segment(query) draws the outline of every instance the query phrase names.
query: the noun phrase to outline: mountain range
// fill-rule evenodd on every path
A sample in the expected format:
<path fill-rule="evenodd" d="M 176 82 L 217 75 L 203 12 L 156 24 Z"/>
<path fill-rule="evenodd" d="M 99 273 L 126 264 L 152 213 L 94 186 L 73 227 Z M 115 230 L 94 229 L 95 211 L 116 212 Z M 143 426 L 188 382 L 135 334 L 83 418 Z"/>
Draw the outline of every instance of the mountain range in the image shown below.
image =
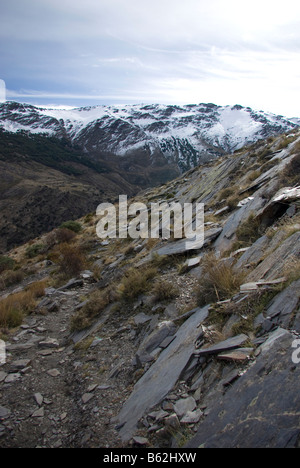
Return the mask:
<path fill-rule="evenodd" d="M 131 196 L 144 188 L 158 186 L 201 164 L 207 163 L 259 140 L 293 130 L 299 126 L 300 120 L 296 118 L 290 119 L 261 111 L 257 111 L 237 105 L 221 107 L 214 104 L 187 105 L 183 106 L 157 105 L 100 106 L 69 109 L 42 108 L 14 102 L 0 103 L 0 208 L 3 216 L 0 225 L 0 249 L 4 250 L 24 242 L 54 228 L 64 221 L 77 218 L 93 210 L 103 201 L 114 201 L 121 193 Z"/>

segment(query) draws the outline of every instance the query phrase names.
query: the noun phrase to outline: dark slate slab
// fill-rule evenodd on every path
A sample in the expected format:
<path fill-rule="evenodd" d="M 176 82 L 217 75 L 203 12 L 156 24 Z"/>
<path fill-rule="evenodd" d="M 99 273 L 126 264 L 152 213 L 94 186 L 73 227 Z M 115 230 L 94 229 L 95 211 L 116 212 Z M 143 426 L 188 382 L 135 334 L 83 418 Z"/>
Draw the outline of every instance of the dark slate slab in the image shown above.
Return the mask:
<path fill-rule="evenodd" d="M 278 278 L 282 277 L 283 268 L 290 259 L 294 258 L 299 258 L 300 254 L 300 232 L 296 232 L 282 243 L 274 252 L 270 253 L 264 261 L 258 265 L 258 267 L 250 273 L 245 282 L 258 281 L 261 279 L 268 280 L 278 279 Z"/>
<path fill-rule="evenodd" d="M 266 315 L 270 321 L 277 325 L 282 326 L 286 328 L 290 325 L 292 319 L 292 315 L 297 308 L 300 298 L 300 280 L 294 282 L 288 287 L 274 298 L 267 310 Z"/>
<path fill-rule="evenodd" d="M 161 256 L 179 255 L 187 252 L 188 251 L 194 251 L 201 250 L 202 248 L 207 246 L 215 240 L 219 236 L 222 231 L 222 228 L 214 228 L 205 232 L 204 243 L 195 239 L 183 239 L 176 242 L 170 242 L 166 245 L 157 250 L 157 254 Z"/>
<path fill-rule="evenodd" d="M 124 441 L 128 441 L 132 436 L 136 428 L 138 422 L 149 410 L 163 401 L 172 390 L 176 383 L 181 373 L 195 350 L 194 342 L 197 340 L 199 333 L 199 325 L 202 324 L 207 317 L 209 312 L 209 306 L 199 309 L 181 326 L 177 332 L 175 340 L 162 352 L 158 359 L 143 376 L 135 386 L 131 395 L 124 405 L 118 417 L 121 426 L 120 435 Z"/>
<path fill-rule="evenodd" d="M 249 338 L 246 334 L 242 334 L 232 338 L 205 349 L 201 349 L 195 353 L 195 355 L 200 356 L 216 355 L 221 353 L 239 348 L 250 339 Z"/>
<path fill-rule="evenodd" d="M 294 366 L 292 362 L 292 344 L 294 337 L 290 333 L 280 330 L 273 333 L 266 344 L 262 346 L 262 351 L 256 362 L 245 374 L 232 384 L 223 398 L 218 395 L 207 418 L 200 424 L 197 435 L 187 444 L 187 448 L 203 447 L 208 448 L 288 448 L 297 447 L 300 435 L 299 397 L 300 389 L 300 366 Z"/>

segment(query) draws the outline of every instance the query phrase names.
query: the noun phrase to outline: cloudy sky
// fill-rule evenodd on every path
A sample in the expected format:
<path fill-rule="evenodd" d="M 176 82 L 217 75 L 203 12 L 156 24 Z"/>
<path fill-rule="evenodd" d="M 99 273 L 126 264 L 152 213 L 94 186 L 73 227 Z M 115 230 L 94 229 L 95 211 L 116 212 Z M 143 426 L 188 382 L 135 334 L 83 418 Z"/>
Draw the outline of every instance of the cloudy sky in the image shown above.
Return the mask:
<path fill-rule="evenodd" d="M 237 0 L 1 0 L 0 15 L 0 78 L 5 80 L 7 99 L 42 105 L 80 105 L 148 103 L 183 104 L 210 102 L 222 105 L 239 104 L 292 117 L 300 117 L 299 83 L 300 79 L 300 0 L 253 0 L 245 2 Z"/>

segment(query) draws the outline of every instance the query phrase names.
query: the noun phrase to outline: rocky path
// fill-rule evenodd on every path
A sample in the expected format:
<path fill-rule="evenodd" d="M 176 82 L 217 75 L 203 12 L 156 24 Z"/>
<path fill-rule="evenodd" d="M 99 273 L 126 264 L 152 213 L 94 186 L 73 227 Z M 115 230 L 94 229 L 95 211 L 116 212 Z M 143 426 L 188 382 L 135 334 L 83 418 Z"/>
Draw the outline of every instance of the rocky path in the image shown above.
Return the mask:
<path fill-rule="evenodd" d="M 85 282 L 82 287 L 66 291 L 49 291 L 44 301 L 57 306 L 57 310 L 28 317 L 7 348 L 7 363 L 0 368 L 0 446 L 5 448 L 30 447 L 81 447 L 118 446 L 119 441 L 111 419 L 117 415 L 128 391 L 128 370 L 130 375 L 129 363 L 132 358 L 131 352 L 130 337 L 123 337 L 121 331 L 116 338 L 116 322 L 111 320 L 101 331 L 101 335 L 89 349 L 85 349 L 84 342 L 74 347 L 69 341 L 70 333 L 69 327 L 70 317 L 83 296 L 87 296 L 93 286 Z M 122 327 L 122 318 L 116 316 L 117 328 Z M 125 375 L 116 382 L 115 377 Z"/>

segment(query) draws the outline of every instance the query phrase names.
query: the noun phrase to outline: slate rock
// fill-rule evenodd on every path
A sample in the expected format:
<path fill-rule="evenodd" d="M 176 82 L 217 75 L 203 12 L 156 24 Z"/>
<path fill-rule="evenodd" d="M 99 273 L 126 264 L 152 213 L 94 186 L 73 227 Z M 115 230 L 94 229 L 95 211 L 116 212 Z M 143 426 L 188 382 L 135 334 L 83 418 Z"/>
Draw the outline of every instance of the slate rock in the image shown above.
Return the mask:
<path fill-rule="evenodd" d="M 75 279 L 73 278 L 67 283 L 58 289 L 56 290 L 59 291 L 63 291 L 67 290 L 81 287 L 84 285 L 84 281 L 81 279 Z"/>
<path fill-rule="evenodd" d="M 171 429 L 175 429 L 175 430 L 179 428 L 180 427 L 180 423 L 177 414 L 173 413 L 175 414 L 173 414 L 169 416 L 164 419 L 164 425 L 169 428 Z"/>
<path fill-rule="evenodd" d="M 47 374 L 53 377 L 57 377 L 61 374 L 59 370 L 55 369 L 52 369 L 48 371 Z"/>
<path fill-rule="evenodd" d="M 142 325 L 150 321 L 151 321 L 152 317 L 149 316 L 143 313 L 140 313 L 134 317 L 134 321 L 136 325 Z"/>
<path fill-rule="evenodd" d="M 208 246 L 219 236 L 222 231 L 222 228 L 214 228 L 205 232 L 204 238 L 204 242 L 201 240 L 197 242 L 196 237 L 193 239 L 183 239 L 176 242 L 169 243 L 165 246 L 157 250 L 157 254 L 160 256 L 180 255 L 185 253 L 189 251 L 196 251 Z"/>
<path fill-rule="evenodd" d="M 138 445 L 143 446 L 149 445 L 149 440 L 143 437 L 142 437 L 137 436 L 133 437 L 133 442 Z"/>
<path fill-rule="evenodd" d="M 53 338 L 49 338 L 43 341 L 39 342 L 38 347 L 44 349 L 48 349 L 59 348 L 59 344 L 58 340 L 57 340 Z"/>
<path fill-rule="evenodd" d="M 255 364 L 231 386 L 222 398 L 217 393 L 211 404 L 211 410 L 207 417 L 200 425 L 196 436 L 187 444 L 186 448 L 202 447 L 207 448 L 290 448 L 297 447 L 300 435 L 299 415 L 297 410 L 299 406 L 300 378 L 300 366 L 293 366 L 291 358 L 292 354 L 292 343 L 295 337 L 285 330 L 278 330 L 270 336 L 268 343 L 262 346 L 262 351 Z"/>
<path fill-rule="evenodd" d="M 181 420 L 181 424 L 197 424 L 200 420 L 203 415 L 203 413 L 201 410 L 198 410 L 194 411 L 188 411 L 185 415 Z"/>
<path fill-rule="evenodd" d="M 21 374 L 19 373 L 14 373 L 10 374 L 6 377 L 5 382 L 6 384 L 15 383 L 17 381 L 21 378 Z"/>
<path fill-rule="evenodd" d="M 90 393 L 86 393 L 82 396 L 82 400 L 83 404 L 87 404 L 93 397 L 94 399 L 94 394 Z"/>
<path fill-rule="evenodd" d="M 7 375 L 8 374 L 2 371 L 0 371 L 0 383 L 1 383 L 6 379 Z"/>
<path fill-rule="evenodd" d="M 232 350 L 236 349 L 240 347 L 249 340 L 248 336 L 244 334 L 242 334 L 232 338 L 230 338 L 227 340 L 207 348 L 202 348 L 194 354 L 200 356 L 216 355 L 226 351 Z"/>
<path fill-rule="evenodd" d="M 10 368 L 10 370 L 12 373 L 20 371 L 27 367 L 31 364 L 31 360 L 29 359 L 23 359 L 21 360 L 17 360 L 11 363 Z"/>
<path fill-rule="evenodd" d="M 44 408 L 40 408 L 36 410 L 35 410 L 31 417 L 34 418 L 43 418 L 45 414 L 45 412 Z"/>
<path fill-rule="evenodd" d="M 34 398 L 36 402 L 39 405 L 37 406 L 42 406 L 44 400 L 43 396 L 39 393 L 35 393 L 34 396 Z"/>
<path fill-rule="evenodd" d="M 183 398 L 177 401 L 174 406 L 174 410 L 176 413 L 178 417 L 182 417 L 186 415 L 189 412 L 194 411 L 197 406 L 195 399 L 193 397 L 189 397 L 187 398 Z"/>
<path fill-rule="evenodd" d="M 270 253 L 265 260 L 261 263 L 251 272 L 247 278 L 248 282 L 254 281 L 255 283 L 261 279 L 268 280 L 274 280 L 281 277 L 284 267 L 290 259 L 299 258 L 300 254 L 300 232 L 296 232 L 282 243 L 274 252 Z"/>
<path fill-rule="evenodd" d="M 149 410 L 162 402 L 171 393 L 183 370 L 195 350 L 194 342 L 199 337 L 199 326 L 208 318 L 209 306 L 202 309 L 198 309 L 177 331 L 175 340 L 161 354 L 158 359 L 142 377 L 135 386 L 132 393 L 124 405 L 118 417 L 121 426 L 120 433 L 121 438 L 125 441 L 129 440 L 134 432 L 138 422 Z"/>
<path fill-rule="evenodd" d="M 11 415 L 11 411 L 8 409 L 4 407 L 0 406 L 0 420 L 4 420 L 6 419 Z"/>
<path fill-rule="evenodd" d="M 144 340 L 140 347 L 138 351 L 137 355 L 149 354 L 160 346 L 160 345 L 167 337 L 172 336 L 176 333 L 177 328 L 173 322 L 169 321 L 166 321 L 159 324 L 157 328 Z"/>
<path fill-rule="evenodd" d="M 292 315 L 295 311 L 298 305 L 300 297 L 300 280 L 294 282 L 284 290 L 275 297 L 269 305 L 265 315 L 271 322 L 284 328 L 288 328 L 291 321 Z"/>

